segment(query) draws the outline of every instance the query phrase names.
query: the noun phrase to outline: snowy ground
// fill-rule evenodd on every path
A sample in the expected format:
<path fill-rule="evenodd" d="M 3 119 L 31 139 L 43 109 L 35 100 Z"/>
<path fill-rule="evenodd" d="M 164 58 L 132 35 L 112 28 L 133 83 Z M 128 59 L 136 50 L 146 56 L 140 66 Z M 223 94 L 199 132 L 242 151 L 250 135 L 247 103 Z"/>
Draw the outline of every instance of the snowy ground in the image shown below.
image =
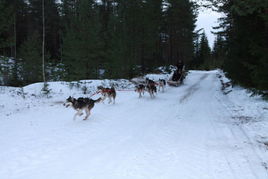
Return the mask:
<path fill-rule="evenodd" d="M 83 122 L 82 117 L 73 122 L 74 109 L 63 107 L 61 102 L 70 95 L 77 97 L 82 96 L 83 92 L 69 86 L 65 82 L 51 83 L 49 87 L 53 90 L 49 99 L 40 96 L 41 84 L 33 84 L 22 89 L 2 87 L 0 91 L 0 179 L 133 179 L 222 179 L 268 179 L 268 104 L 258 97 L 250 98 L 248 93 L 243 89 L 235 87 L 229 95 L 223 95 L 217 71 L 204 72 L 200 71 L 191 71 L 187 77 L 184 84 L 177 88 L 168 87 L 164 93 L 160 92 L 155 99 L 150 99 L 148 94 L 139 100 L 138 94 L 128 90 L 134 88 L 127 80 L 120 80 L 112 83 L 118 83 L 118 88 L 128 89 L 117 93 L 116 105 L 104 104 L 96 104 L 89 119 Z M 93 94 L 96 85 L 109 83 L 110 82 L 96 81 L 86 81 L 81 84 L 87 86 L 88 93 Z M 157 79 L 162 76 L 148 75 L 152 78 Z M 93 98 L 98 98 L 97 94 Z"/>

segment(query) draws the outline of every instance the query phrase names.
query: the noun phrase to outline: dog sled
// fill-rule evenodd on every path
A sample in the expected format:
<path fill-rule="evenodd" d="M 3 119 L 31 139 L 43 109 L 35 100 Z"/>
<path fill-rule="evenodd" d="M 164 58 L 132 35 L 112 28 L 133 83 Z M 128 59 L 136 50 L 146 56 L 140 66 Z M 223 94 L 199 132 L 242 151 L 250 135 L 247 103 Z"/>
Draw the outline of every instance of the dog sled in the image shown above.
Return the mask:
<path fill-rule="evenodd" d="M 179 80 L 177 81 L 168 80 L 167 83 L 170 87 L 171 86 L 177 87 L 181 85 L 182 83 L 183 82 Z"/>
<path fill-rule="evenodd" d="M 186 77 L 187 73 L 183 70 L 179 76 L 177 75 L 179 74 L 174 74 L 178 72 L 176 71 L 175 71 L 171 78 L 167 81 L 167 84 L 170 86 L 178 87 L 179 86 L 183 83 L 184 78 Z"/>

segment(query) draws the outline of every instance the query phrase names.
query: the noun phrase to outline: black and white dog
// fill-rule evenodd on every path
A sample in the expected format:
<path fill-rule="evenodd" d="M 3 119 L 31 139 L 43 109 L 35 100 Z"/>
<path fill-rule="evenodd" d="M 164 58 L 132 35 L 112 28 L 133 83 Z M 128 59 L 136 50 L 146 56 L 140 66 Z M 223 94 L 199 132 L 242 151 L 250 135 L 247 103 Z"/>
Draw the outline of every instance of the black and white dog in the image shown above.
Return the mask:
<path fill-rule="evenodd" d="M 70 96 L 66 99 L 66 103 L 63 104 L 67 107 L 71 106 L 78 112 L 74 115 L 73 120 L 75 120 L 77 115 L 81 116 L 84 113 L 81 111 L 85 110 L 86 114 L 85 118 L 84 119 L 85 121 L 89 117 L 91 110 L 94 107 L 95 103 L 102 101 L 101 100 L 101 98 L 99 98 L 96 100 L 94 100 L 90 98 L 79 98 L 77 99 Z"/>
<path fill-rule="evenodd" d="M 163 79 L 159 79 L 158 86 L 159 84 L 159 90 L 160 92 L 161 88 L 163 93 L 166 85 L 166 81 Z"/>
<path fill-rule="evenodd" d="M 141 96 L 144 95 L 145 89 L 145 85 L 141 84 L 137 85 L 135 88 L 135 92 L 138 92 L 139 94 L 139 98 L 143 97 Z"/>

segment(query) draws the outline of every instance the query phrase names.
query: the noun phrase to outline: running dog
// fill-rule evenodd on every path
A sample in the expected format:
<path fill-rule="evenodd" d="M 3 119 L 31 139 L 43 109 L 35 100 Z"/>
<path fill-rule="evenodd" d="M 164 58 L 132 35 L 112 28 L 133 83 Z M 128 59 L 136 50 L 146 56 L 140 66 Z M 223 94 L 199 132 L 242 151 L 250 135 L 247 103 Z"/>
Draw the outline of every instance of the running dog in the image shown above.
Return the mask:
<path fill-rule="evenodd" d="M 148 85 L 157 85 L 155 84 L 157 83 L 152 80 L 148 78 L 145 79 L 145 84 Z"/>
<path fill-rule="evenodd" d="M 92 108 L 94 107 L 95 103 L 97 103 L 101 101 L 101 98 L 99 98 L 96 100 L 94 100 L 90 98 L 79 98 L 77 99 L 70 96 L 66 99 L 66 103 L 64 103 L 64 106 L 68 107 L 71 106 L 78 112 L 74 115 L 73 120 L 75 120 L 77 115 L 81 116 L 84 113 L 81 111 L 85 110 L 86 114 L 85 118 L 82 120 L 87 120 L 87 119 L 89 116 Z"/>
<path fill-rule="evenodd" d="M 154 81 L 147 78 L 146 77 L 146 82 L 145 80 L 146 85 L 146 89 L 150 95 L 151 98 L 154 98 L 155 97 L 155 93 L 157 93 L 156 83 Z"/>
<path fill-rule="evenodd" d="M 104 104 L 104 100 L 108 97 L 109 99 L 109 103 L 108 101 L 109 105 L 112 101 L 113 99 L 113 104 L 115 103 L 116 93 L 115 89 L 114 87 L 108 88 L 104 88 L 103 86 L 99 86 L 97 87 L 100 93 L 101 93 L 103 97 L 102 96 L 102 101 Z"/>
<path fill-rule="evenodd" d="M 144 95 L 145 87 L 143 84 L 140 84 L 135 87 L 135 92 L 138 92 L 139 94 L 139 98 L 143 97 L 141 96 Z"/>
<path fill-rule="evenodd" d="M 149 93 L 151 98 L 154 98 L 155 97 L 155 93 L 157 93 L 157 90 L 156 86 L 151 84 L 152 85 L 147 85 L 146 88 L 148 92 Z"/>
<path fill-rule="evenodd" d="M 163 93 L 166 85 L 166 81 L 163 79 L 159 79 L 159 84 L 158 82 L 159 88 L 159 92 L 161 88 Z"/>

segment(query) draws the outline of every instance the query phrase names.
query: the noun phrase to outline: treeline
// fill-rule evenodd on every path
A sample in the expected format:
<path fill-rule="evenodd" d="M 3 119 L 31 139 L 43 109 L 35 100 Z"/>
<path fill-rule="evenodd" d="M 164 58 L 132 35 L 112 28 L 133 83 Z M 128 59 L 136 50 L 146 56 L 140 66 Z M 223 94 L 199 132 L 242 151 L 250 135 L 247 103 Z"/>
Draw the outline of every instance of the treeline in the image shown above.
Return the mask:
<path fill-rule="evenodd" d="M 6 64 L 0 68 L 2 76 L 5 78 L 5 85 L 12 85 L 17 86 L 42 81 L 42 39 L 43 35 L 42 8 L 44 8 L 45 26 L 45 59 L 46 75 L 48 80 L 76 80 L 94 78 L 129 78 L 153 70 L 156 66 L 175 64 L 180 59 L 184 60 L 187 64 L 193 60 L 195 48 L 194 43 L 195 35 L 194 31 L 197 12 L 196 4 L 188 0 L 103 0 L 99 1 L 91 0 L 64 0 L 60 1 L 54 0 L 44 0 L 44 7 L 42 7 L 42 0 L 0 0 L 0 53 L 2 61 Z M 5 57 L 13 57 L 12 59 Z"/>
<path fill-rule="evenodd" d="M 43 80 L 42 75 L 42 41 L 43 35 L 42 8 L 44 8 L 45 16 L 45 68 L 47 80 L 76 80 L 94 78 L 129 78 L 144 73 L 149 72 L 159 66 L 174 64 L 181 58 L 186 64 L 188 68 L 208 70 L 218 68 L 223 69 L 234 82 L 249 88 L 268 92 L 268 84 L 268 0 L 262 0 L 208 0 L 199 2 L 210 2 L 206 6 L 226 15 L 219 19 L 220 24 L 215 29 L 216 38 L 212 50 L 210 47 L 205 32 L 201 30 L 194 31 L 198 6 L 189 0 L 64 0 L 60 1 L 54 0 L 44 0 L 44 7 L 42 7 L 42 0 L 0 0 L 0 81 L 5 85 L 19 86 Z"/>
<path fill-rule="evenodd" d="M 202 35 L 197 47 L 195 57 L 200 63 L 199 68 L 205 69 L 222 68 L 234 83 L 241 85 L 268 96 L 268 19 L 268 0 L 262 0 L 207 0 L 208 4 L 205 5 L 224 14 L 224 16 L 219 19 L 219 26 L 214 28 L 216 36 L 216 39 L 214 43 L 213 50 L 209 48 L 205 34 Z"/>

